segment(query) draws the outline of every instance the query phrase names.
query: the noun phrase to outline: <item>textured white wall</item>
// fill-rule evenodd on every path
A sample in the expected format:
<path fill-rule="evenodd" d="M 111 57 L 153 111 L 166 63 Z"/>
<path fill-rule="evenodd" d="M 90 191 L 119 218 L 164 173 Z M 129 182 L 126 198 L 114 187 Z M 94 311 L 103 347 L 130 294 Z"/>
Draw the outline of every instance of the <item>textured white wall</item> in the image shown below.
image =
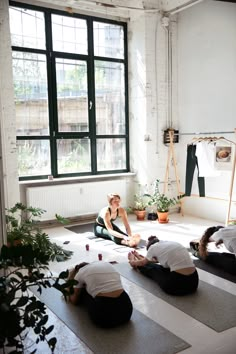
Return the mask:
<path fill-rule="evenodd" d="M 180 132 L 220 132 L 233 131 L 236 126 L 236 102 L 235 98 L 236 84 L 236 4 L 213 1 L 205 1 L 193 7 L 180 13 L 178 17 L 178 80 L 177 84 L 179 125 Z M 189 214 L 200 215 L 205 211 L 205 218 L 210 217 L 224 222 L 227 209 L 227 201 L 231 179 L 231 171 L 223 171 L 220 177 L 209 177 L 205 179 L 207 196 L 214 198 L 221 198 L 225 200 L 194 198 L 186 198 L 185 206 Z M 180 136 L 180 144 L 176 145 L 176 149 L 178 156 L 181 184 L 184 190 L 187 143 L 191 142 L 194 135 Z M 215 136 L 223 136 L 236 142 L 236 134 L 211 134 Z M 195 175 L 192 193 L 198 194 L 197 179 Z M 235 203 L 232 203 L 232 217 L 236 217 Z M 234 182 L 234 200 L 236 200 L 236 191 Z"/>
<path fill-rule="evenodd" d="M 0 78 L 0 135 L 1 133 L 0 141 L 2 149 L 2 158 L 1 162 L 3 166 L 3 176 L 0 176 L 4 186 L 5 207 L 10 207 L 19 201 L 19 189 L 18 178 L 17 163 L 16 140 L 15 116 L 12 71 L 12 66 L 11 47 L 9 27 L 8 0 L 2 0 L 0 3 Z"/>

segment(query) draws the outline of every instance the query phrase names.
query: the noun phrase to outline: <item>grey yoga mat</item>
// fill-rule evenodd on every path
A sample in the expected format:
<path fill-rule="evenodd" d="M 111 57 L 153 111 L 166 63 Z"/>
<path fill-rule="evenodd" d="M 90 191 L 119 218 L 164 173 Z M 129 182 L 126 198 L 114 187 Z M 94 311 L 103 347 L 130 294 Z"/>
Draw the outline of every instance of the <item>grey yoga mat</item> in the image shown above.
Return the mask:
<path fill-rule="evenodd" d="M 196 293 L 190 295 L 180 296 L 174 296 L 164 293 L 156 283 L 135 270 L 127 263 L 119 263 L 114 265 L 121 275 L 129 280 L 142 287 L 149 292 L 192 317 L 216 331 L 220 332 L 236 326 L 236 296 L 200 280 L 198 289 Z"/>
<path fill-rule="evenodd" d="M 130 249 L 128 247 L 120 245 L 116 245 L 115 243 L 111 241 L 111 244 L 107 244 L 107 241 L 109 241 L 109 240 L 97 237 L 94 235 L 90 235 L 86 237 L 91 240 L 94 240 L 94 242 L 106 242 L 106 244 L 104 244 L 104 246 L 108 246 L 114 250 L 120 253 L 124 253 L 126 252 L 128 253 Z M 93 225 L 94 227 L 94 223 L 88 223 L 90 224 L 73 225 L 75 226 L 66 227 L 66 229 L 78 234 L 88 232 L 94 232 Z M 146 245 L 146 241 L 141 239 L 137 249 L 144 248 Z"/>
<path fill-rule="evenodd" d="M 85 308 L 73 305 L 65 301 L 60 292 L 53 288 L 43 290 L 40 296 L 36 289 L 31 288 L 34 294 L 40 298 L 53 313 L 71 330 L 96 354 L 170 354 L 174 354 L 191 346 L 183 340 L 156 323 L 138 311 L 134 309 L 130 322 L 122 326 L 111 329 L 103 329 L 95 326 L 90 320 Z"/>
<path fill-rule="evenodd" d="M 236 283 L 236 275 L 235 275 L 228 273 L 222 269 L 220 268 L 218 268 L 202 260 L 198 259 L 194 259 L 194 263 L 196 267 L 222 278 L 232 282 L 235 283 Z"/>

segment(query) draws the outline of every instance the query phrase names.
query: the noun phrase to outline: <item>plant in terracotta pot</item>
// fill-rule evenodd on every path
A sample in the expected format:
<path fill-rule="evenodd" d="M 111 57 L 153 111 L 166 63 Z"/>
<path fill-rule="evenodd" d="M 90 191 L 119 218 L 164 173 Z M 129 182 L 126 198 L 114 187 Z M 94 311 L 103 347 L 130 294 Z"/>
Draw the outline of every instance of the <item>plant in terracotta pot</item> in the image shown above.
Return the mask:
<path fill-rule="evenodd" d="M 167 194 L 161 193 L 160 194 L 159 186 L 160 180 L 157 179 L 155 182 L 154 193 L 152 194 L 145 194 L 149 199 L 149 205 L 155 205 L 157 209 L 158 219 L 159 223 L 166 223 L 169 221 L 168 216 L 169 208 L 174 205 L 179 203 L 179 198 L 171 198 L 166 195 Z"/>
<path fill-rule="evenodd" d="M 133 210 L 137 217 L 137 220 L 144 220 L 146 215 L 146 209 L 148 205 L 148 201 L 146 197 L 143 195 L 139 194 L 135 194 L 134 197 L 134 203 Z"/>
<path fill-rule="evenodd" d="M 157 209 L 158 219 L 159 223 L 166 223 L 169 221 L 168 217 L 169 209 L 172 205 L 173 206 L 178 203 L 178 200 L 175 198 L 170 198 L 168 197 L 164 194 L 159 194 L 157 200 Z"/>

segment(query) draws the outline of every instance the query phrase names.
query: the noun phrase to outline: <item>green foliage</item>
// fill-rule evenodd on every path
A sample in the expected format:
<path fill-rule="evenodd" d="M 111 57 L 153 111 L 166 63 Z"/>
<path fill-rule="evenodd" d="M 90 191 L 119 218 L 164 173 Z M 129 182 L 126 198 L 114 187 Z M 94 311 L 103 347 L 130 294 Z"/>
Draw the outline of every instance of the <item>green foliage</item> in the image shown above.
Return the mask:
<path fill-rule="evenodd" d="M 155 182 L 154 192 L 151 196 L 151 194 L 145 194 L 145 196 L 149 197 L 149 200 L 148 205 L 156 205 L 157 209 L 157 211 L 161 212 L 165 212 L 169 211 L 169 208 L 174 205 L 179 203 L 179 198 L 180 200 L 181 196 L 177 198 L 170 198 L 166 195 L 162 193 L 160 193 L 159 186 L 160 181 L 158 178 Z"/>
<path fill-rule="evenodd" d="M 149 205 L 148 202 L 147 198 L 144 195 L 136 194 L 134 196 L 134 205 L 133 210 L 138 210 L 140 211 L 145 210 L 148 205 Z"/>
<path fill-rule="evenodd" d="M 8 247 L 3 246 L 0 253 L 0 340 L 0 348 L 5 352 L 14 354 L 17 353 L 24 353 L 27 348 L 24 347 L 24 340 L 32 328 L 36 337 L 36 345 L 41 341 L 45 341 L 53 354 L 57 341 L 55 337 L 48 338 L 55 326 L 47 326 L 48 317 L 45 304 L 29 290 L 36 289 L 41 294 L 44 288 L 49 288 L 54 287 L 64 295 L 65 299 L 72 291 L 73 287 L 77 282 L 74 280 L 67 280 L 69 271 L 60 273 L 59 277 L 54 277 L 48 271 L 47 265 L 41 266 L 42 258 L 37 256 L 32 246 L 21 246 L 24 257 L 17 255 L 13 252 L 12 254 L 5 252 Z M 27 266 L 23 263 L 27 258 Z M 36 353 L 36 349 L 31 353 Z M 33 252 L 34 257 L 30 256 Z M 16 249 L 20 247 L 12 247 Z"/>
<path fill-rule="evenodd" d="M 51 260 L 63 261 L 71 257 L 74 252 L 63 249 L 61 246 L 51 242 L 49 237 L 40 227 L 40 217 L 46 211 L 40 208 L 28 207 L 20 203 L 16 203 L 12 208 L 6 209 L 6 224 L 7 240 L 10 247 L 14 246 L 18 242 L 22 246 L 31 246 L 33 251 L 37 256 L 40 254 L 44 260 L 50 261 Z M 56 218 L 61 224 L 66 224 L 68 220 L 57 214 L 56 213 Z"/>
<path fill-rule="evenodd" d="M 64 295 L 65 299 L 73 290 L 73 285 L 78 282 L 71 280 L 67 281 L 68 275 L 68 271 L 62 273 L 57 277 L 54 278 L 47 267 L 48 261 L 52 260 L 63 261 L 71 257 L 73 252 L 65 250 L 60 246 L 50 241 L 49 237 L 40 227 L 40 217 L 46 211 L 40 208 L 27 207 L 21 203 L 17 203 L 12 208 L 6 209 L 6 228 L 8 245 L 3 245 L 0 254 L 0 347 L 4 353 L 24 353 L 27 348 L 24 347 L 24 341 L 29 332 L 33 330 L 36 337 L 36 345 L 41 341 L 46 341 L 53 354 L 57 340 L 55 337 L 48 338 L 52 331 L 54 326 L 47 326 L 48 318 L 45 304 L 38 299 L 30 290 L 36 289 L 41 295 L 43 289 L 54 287 Z M 56 218 L 61 224 L 66 224 L 68 220 L 57 214 Z M 36 349 L 31 352 L 35 353 Z"/>
<path fill-rule="evenodd" d="M 171 206 L 173 206 L 178 203 L 178 200 L 175 198 L 170 198 L 165 195 L 166 194 L 161 194 L 158 196 L 157 203 L 157 210 L 160 212 L 167 212 Z"/>

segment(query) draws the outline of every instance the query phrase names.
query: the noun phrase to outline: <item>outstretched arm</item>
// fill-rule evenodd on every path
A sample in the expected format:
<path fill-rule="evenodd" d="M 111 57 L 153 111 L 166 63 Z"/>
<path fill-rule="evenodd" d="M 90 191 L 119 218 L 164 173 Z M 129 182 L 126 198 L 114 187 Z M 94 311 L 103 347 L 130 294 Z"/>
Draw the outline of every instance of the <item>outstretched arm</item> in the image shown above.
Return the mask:
<path fill-rule="evenodd" d="M 129 222 L 128 223 L 128 218 L 126 210 L 123 208 L 119 208 L 119 212 L 120 216 L 121 217 L 127 233 L 129 235 L 127 236 L 132 236 L 131 228 Z"/>
<path fill-rule="evenodd" d="M 128 236 L 123 235 L 125 234 L 119 233 L 119 232 L 114 230 L 112 224 L 110 220 L 110 215 L 109 211 L 107 211 L 104 216 L 104 222 L 107 229 L 110 234 L 116 237 L 123 239 Z"/>
<path fill-rule="evenodd" d="M 79 303 L 81 292 L 81 288 L 77 288 L 73 287 L 73 292 L 69 294 L 69 300 L 72 304 L 77 305 Z M 70 271 L 69 275 L 68 280 L 73 280 L 78 271 L 75 266 L 75 268 Z M 70 292 L 70 290 L 68 287 L 68 291 Z"/>

